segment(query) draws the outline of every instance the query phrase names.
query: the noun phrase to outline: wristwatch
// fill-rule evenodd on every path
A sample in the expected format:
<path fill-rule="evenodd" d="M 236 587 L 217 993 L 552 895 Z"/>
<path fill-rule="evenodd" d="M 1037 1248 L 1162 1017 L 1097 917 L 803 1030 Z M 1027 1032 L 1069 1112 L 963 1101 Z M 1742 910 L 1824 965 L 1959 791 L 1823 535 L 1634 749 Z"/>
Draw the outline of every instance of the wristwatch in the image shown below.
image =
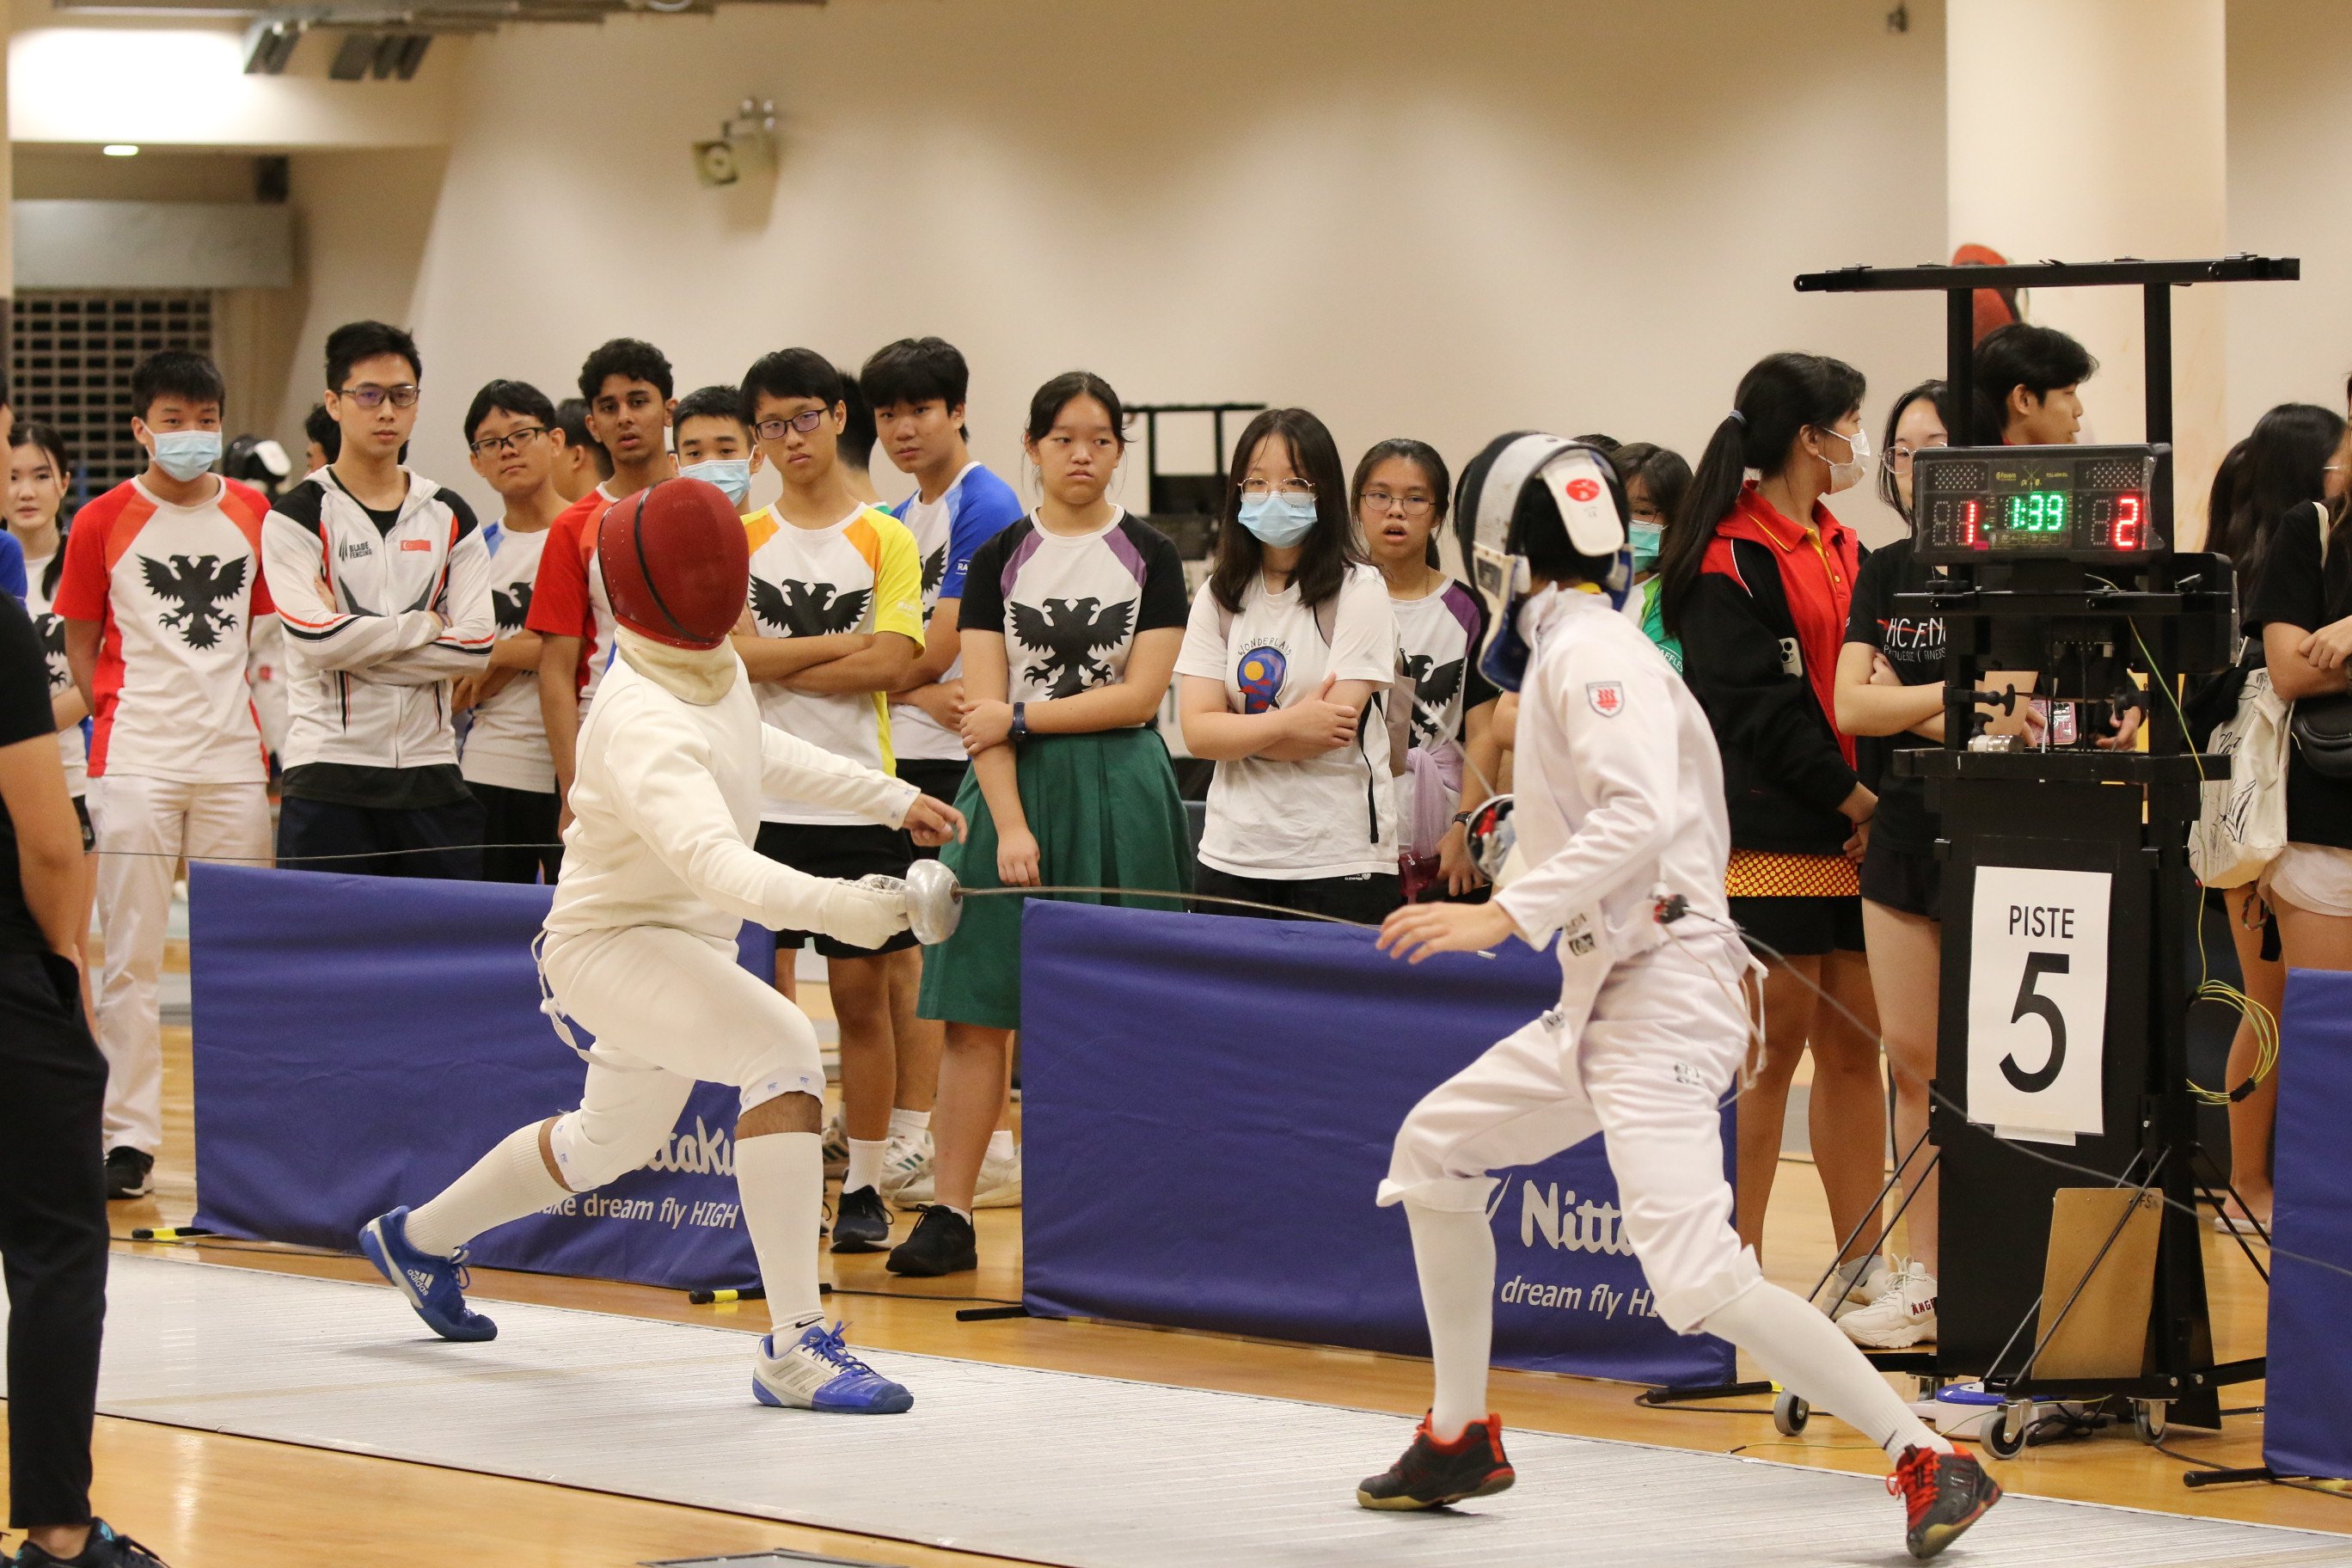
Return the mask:
<path fill-rule="evenodd" d="M 1014 739 L 1024 739 L 1029 734 L 1025 714 L 1025 701 L 1015 701 L 1012 706 L 1011 736 Z"/>

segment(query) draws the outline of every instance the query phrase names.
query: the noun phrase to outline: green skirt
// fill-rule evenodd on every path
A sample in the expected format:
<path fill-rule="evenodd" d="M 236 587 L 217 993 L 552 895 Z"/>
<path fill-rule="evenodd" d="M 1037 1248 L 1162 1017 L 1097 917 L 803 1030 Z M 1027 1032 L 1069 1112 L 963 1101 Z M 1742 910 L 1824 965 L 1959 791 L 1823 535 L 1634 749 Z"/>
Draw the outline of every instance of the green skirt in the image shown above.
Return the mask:
<path fill-rule="evenodd" d="M 1039 879 L 1043 884 L 1117 887 L 1189 892 L 1192 858 L 1185 814 L 1164 743 L 1150 728 L 1080 734 L 1033 736 L 1018 743 L 1017 784 L 1028 826 L 1040 846 Z M 966 900 L 956 932 L 925 952 L 919 1012 L 924 1018 L 1010 1029 L 1020 1026 L 1020 941 L 1024 896 Z M 970 822 L 967 841 L 944 847 L 940 857 L 967 889 L 1002 887 L 997 868 L 998 835 L 974 770 L 966 775 L 955 805 Z M 1069 895 L 1064 900 L 1181 910 L 1180 899 Z"/>

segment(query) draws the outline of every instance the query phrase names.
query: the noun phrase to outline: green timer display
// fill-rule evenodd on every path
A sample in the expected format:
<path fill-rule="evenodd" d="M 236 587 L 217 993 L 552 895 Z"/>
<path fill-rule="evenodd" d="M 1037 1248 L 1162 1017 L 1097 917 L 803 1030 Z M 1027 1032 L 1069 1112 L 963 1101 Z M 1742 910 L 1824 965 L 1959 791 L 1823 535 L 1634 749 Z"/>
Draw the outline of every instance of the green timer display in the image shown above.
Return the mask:
<path fill-rule="evenodd" d="M 2037 491 L 2009 496 L 2005 525 L 2011 531 L 2024 533 L 2064 533 L 2068 528 L 2068 496 L 2062 492 Z"/>

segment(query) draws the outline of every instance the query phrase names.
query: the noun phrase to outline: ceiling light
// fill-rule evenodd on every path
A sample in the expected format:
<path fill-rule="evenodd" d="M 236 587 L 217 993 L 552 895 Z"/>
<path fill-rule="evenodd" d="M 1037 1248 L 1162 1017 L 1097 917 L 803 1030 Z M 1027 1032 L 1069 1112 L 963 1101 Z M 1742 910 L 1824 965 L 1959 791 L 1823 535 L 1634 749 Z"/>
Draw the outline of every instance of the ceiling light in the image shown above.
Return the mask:
<path fill-rule="evenodd" d="M 104 155 L 110 157 L 131 157 L 138 155 L 141 150 L 138 145 L 126 143 L 105 144 L 101 150 Z"/>

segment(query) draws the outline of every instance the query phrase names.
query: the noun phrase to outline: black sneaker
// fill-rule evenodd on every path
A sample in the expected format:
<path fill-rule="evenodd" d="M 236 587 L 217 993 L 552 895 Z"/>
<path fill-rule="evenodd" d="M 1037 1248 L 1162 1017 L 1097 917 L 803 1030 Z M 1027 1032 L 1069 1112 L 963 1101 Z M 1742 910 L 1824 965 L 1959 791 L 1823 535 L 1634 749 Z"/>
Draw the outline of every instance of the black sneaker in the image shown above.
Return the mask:
<path fill-rule="evenodd" d="M 1889 1493 L 1905 1497 L 1907 1507 L 1906 1548 L 1916 1560 L 1937 1556 L 2000 1499 L 2001 1489 L 1973 1457 L 1961 1453 L 1947 1454 L 1914 1447 L 1906 1449 L 1886 1483 Z"/>
<path fill-rule="evenodd" d="M 941 1205 L 925 1205 L 909 1237 L 891 1251 L 886 1266 L 890 1272 L 903 1276 L 934 1277 L 977 1268 L 976 1234 L 971 1220 Z"/>
<path fill-rule="evenodd" d="M 1416 1430 L 1412 1445 L 1390 1470 L 1360 1483 L 1356 1496 L 1361 1507 L 1384 1510 L 1409 1510 L 1445 1507 L 1466 1500 L 1494 1495 L 1510 1488 L 1517 1478 L 1501 1447 L 1499 1417 L 1491 1415 L 1483 1421 L 1470 1423 L 1450 1446 L 1434 1441 L 1426 1415 Z"/>
<path fill-rule="evenodd" d="M 887 1243 L 891 1222 L 889 1214 L 877 1189 L 870 1186 L 841 1193 L 833 1224 L 831 1249 L 835 1254 L 866 1253 L 881 1250 Z"/>
<path fill-rule="evenodd" d="M 89 1539 L 83 1552 L 71 1558 L 58 1558 L 27 1541 L 11 1561 L 16 1568 L 167 1568 L 152 1551 L 117 1532 L 102 1520 L 93 1519 Z"/>
<path fill-rule="evenodd" d="M 146 1197 L 151 1192 L 150 1179 L 154 1163 L 152 1155 L 126 1146 L 110 1150 L 105 1160 L 106 1192 L 109 1202 Z"/>

